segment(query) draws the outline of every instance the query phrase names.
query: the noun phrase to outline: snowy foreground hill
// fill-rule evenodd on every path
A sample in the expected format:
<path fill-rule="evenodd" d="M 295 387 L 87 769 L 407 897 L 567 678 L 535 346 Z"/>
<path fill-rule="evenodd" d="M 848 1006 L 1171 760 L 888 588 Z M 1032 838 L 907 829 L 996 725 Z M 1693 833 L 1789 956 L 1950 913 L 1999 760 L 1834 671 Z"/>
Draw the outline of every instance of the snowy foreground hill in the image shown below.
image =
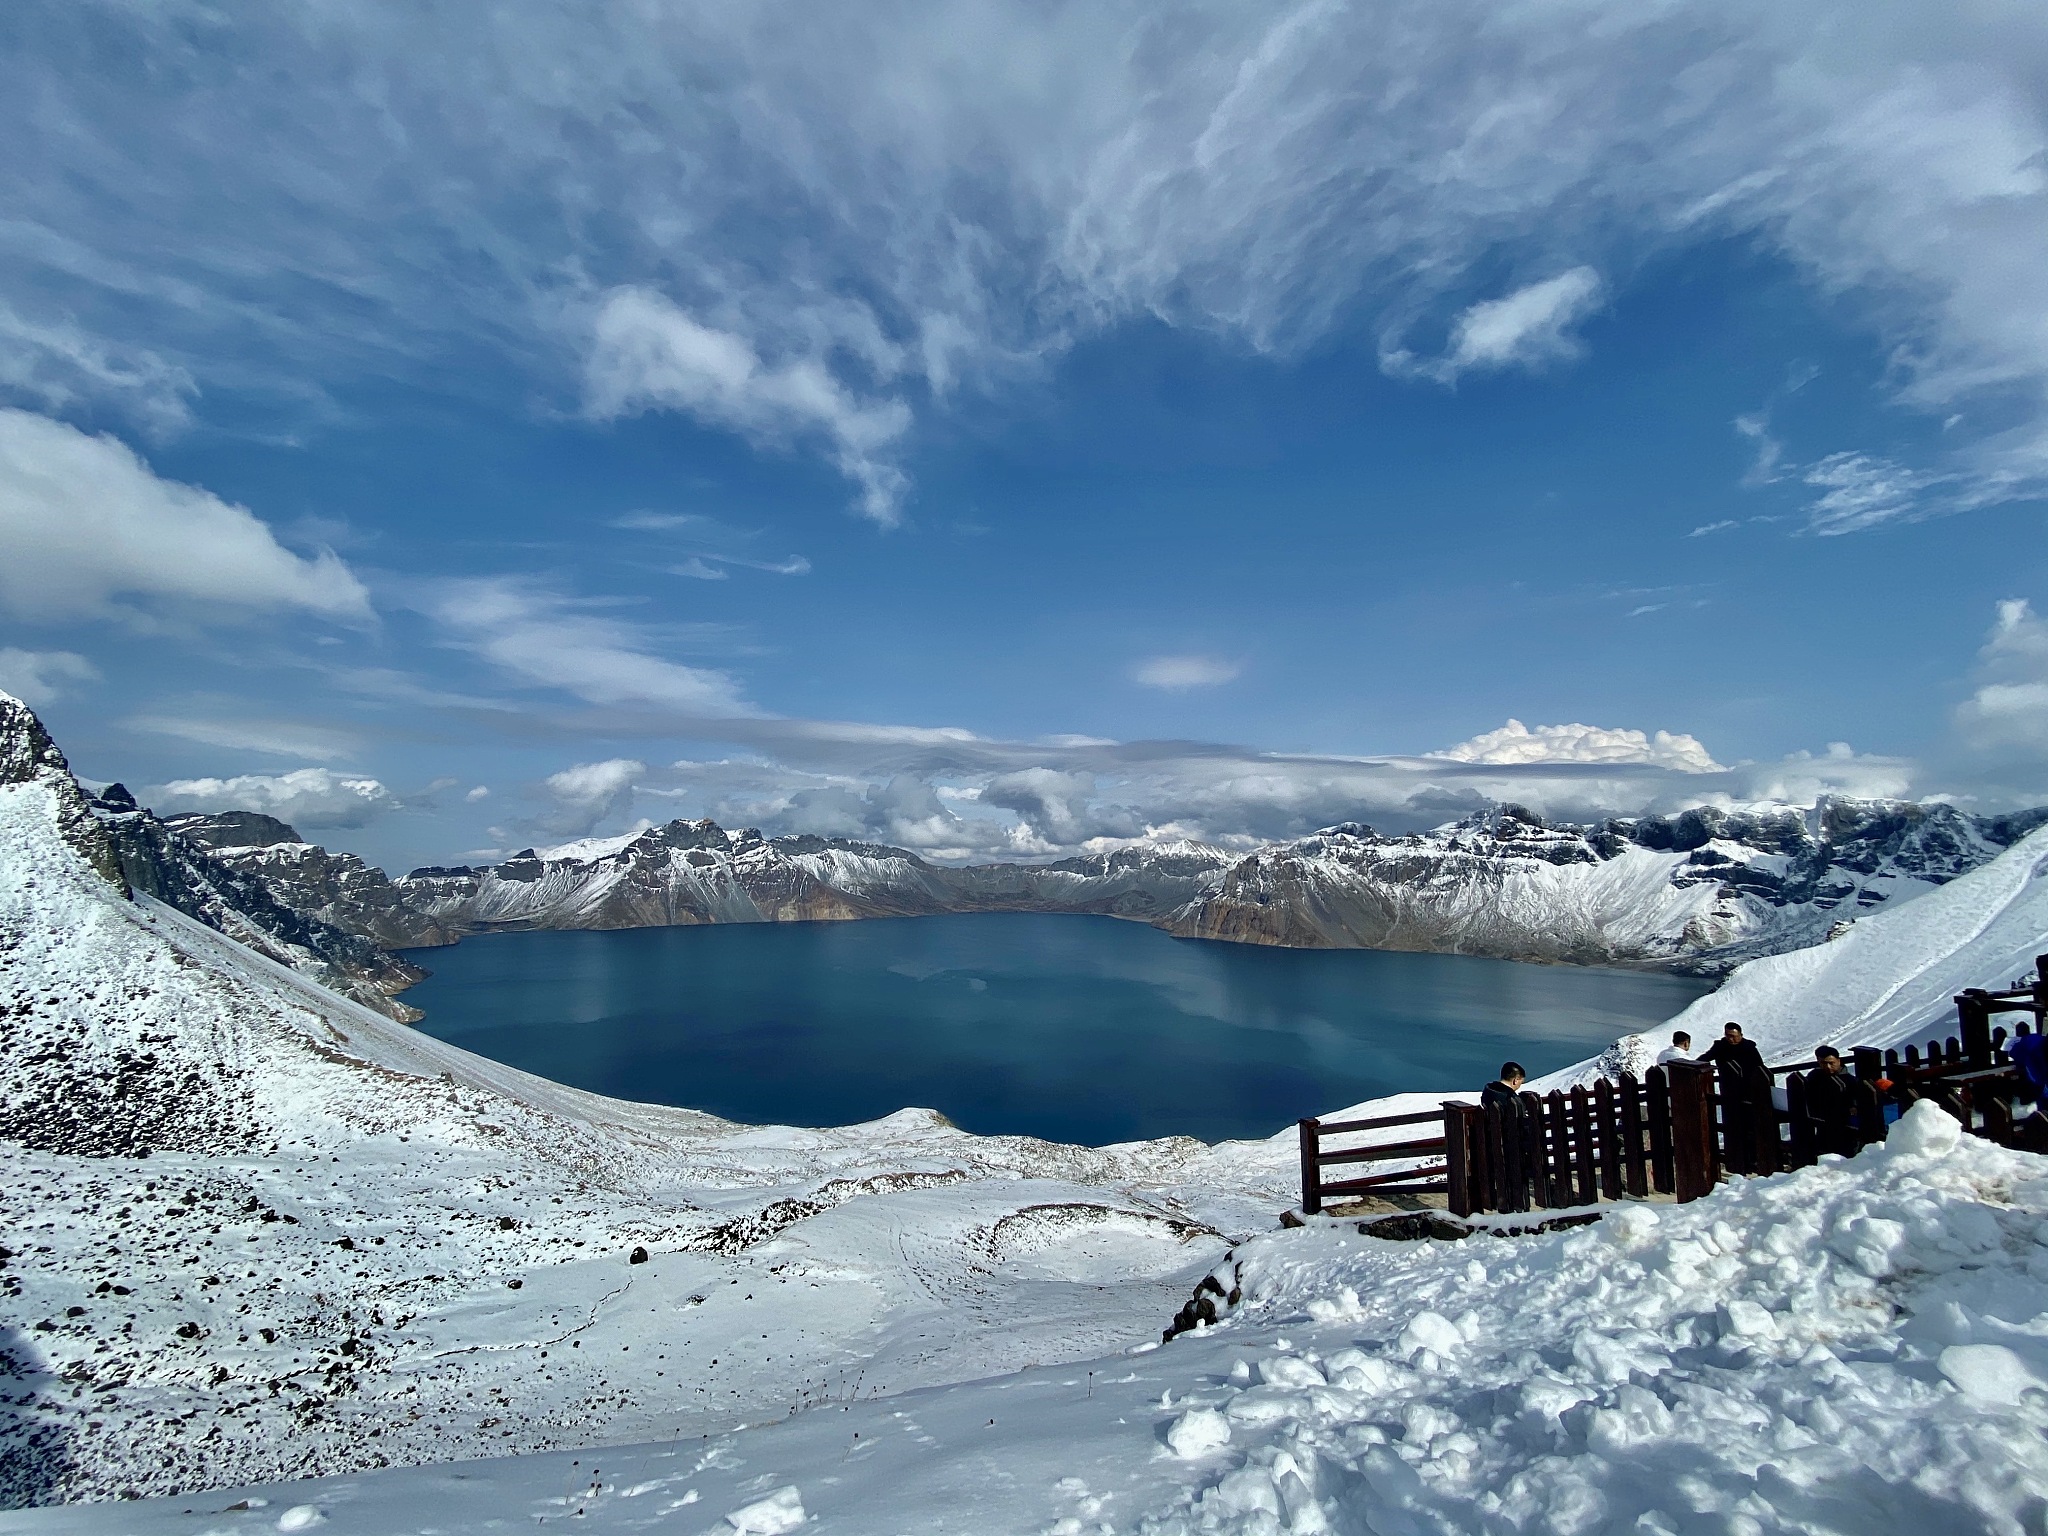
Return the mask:
<path fill-rule="evenodd" d="M 1957 1137 L 1926 1109 L 1886 1148 L 1678 1208 L 1630 1208 L 1576 1233 L 1455 1243 L 1382 1243 L 1339 1223 L 1274 1230 L 1293 1193 L 1292 1137 L 1208 1148 L 1183 1140 L 1096 1150 L 962 1135 L 920 1110 L 831 1132 L 750 1127 L 568 1091 L 416 1035 L 158 903 L 125 895 L 100 822 L 24 710 L 0 745 L 0 1364 L 0 1504 L 171 1496 L 0 1513 L 0 1530 L 106 1532 L 466 1532 L 552 1525 L 696 1533 L 961 1532 L 1913 1531 L 2038 1532 L 2048 1496 L 2048 1313 L 2048 1164 Z M 2048 944 L 2048 831 L 1906 906 L 1873 915 L 1819 952 L 1748 966 L 1717 998 L 1750 997 L 1768 1051 L 1798 1043 L 1823 996 L 1874 1045 L 1926 1035 L 1959 985 L 2006 980 Z M 1159 1329 L 1206 1274 L 1239 1299 L 1221 1325 L 1158 1347 Z"/>

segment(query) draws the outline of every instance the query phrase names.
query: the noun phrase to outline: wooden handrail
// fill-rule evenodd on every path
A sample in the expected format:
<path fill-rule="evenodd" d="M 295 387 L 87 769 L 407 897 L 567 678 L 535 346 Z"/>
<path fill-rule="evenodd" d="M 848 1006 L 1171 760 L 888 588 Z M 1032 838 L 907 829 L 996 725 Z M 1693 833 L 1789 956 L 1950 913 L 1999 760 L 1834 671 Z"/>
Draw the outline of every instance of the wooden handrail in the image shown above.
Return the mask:
<path fill-rule="evenodd" d="M 1760 1176 L 1809 1165 L 1822 1153 L 1882 1141 L 1887 1130 L 1876 1082 L 1939 1093 L 1972 1132 L 2009 1142 L 2015 1133 L 2010 1101 L 2022 1087 L 2004 1049 L 2008 1036 L 1990 1023 L 1998 1012 L 2032 1012 L 2036 1029 L 2048 1029 L 2048 954 L 2036 958 L 2037 983 L 2027 989 L 1967 990 L 1957 996 L 1958 1034 L 1901 1050 L 1844 1049 L 1853 1064 L 1851 1108 L 1846 1122 L 1817 1118 L 1806 1090 L 1815 1060 L 1768 1066 L 1774 1089 L 1782 1080 L 1786 1109 L 1706 1063 L 1681 1061 L 1562 1092 L 1520 1094 L 1510 1106 L 1447 1099 L 1439 1110 L 1346 1121 L 1301 1120 L 1302 1210 L 1318 1213 L 1325 1197 L 1355 1194 L 1444 1194 L 1452 1212 L 1513 1211 L 1667 1193 L 1684 1202 L 1702 1197 L 1728 1172 Z M 1443 1135 L 1323 1150 L 1326 1138 L 1440 1122 Z M 1324 1168 L 1399 1160 L 1422 1164 L 1325 1184 Z"/>
<path fill-rule="evenodd" d="M 1434 1123 L 1441 1119 L 1441 1110 L 1433 1110 L 1402 1115 L 1344 1122 L 1317 1122 L 1321 1136 L 1331 1136 L 1376 1129 L 1399 1127 L 1414 1124 Z"/>

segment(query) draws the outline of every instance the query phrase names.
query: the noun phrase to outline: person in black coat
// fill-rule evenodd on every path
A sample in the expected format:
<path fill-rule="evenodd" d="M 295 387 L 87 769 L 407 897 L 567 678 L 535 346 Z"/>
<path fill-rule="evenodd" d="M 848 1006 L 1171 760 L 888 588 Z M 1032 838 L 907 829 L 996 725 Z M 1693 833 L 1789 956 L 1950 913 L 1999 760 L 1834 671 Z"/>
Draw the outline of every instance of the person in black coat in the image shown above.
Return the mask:
<path fill-rule="evenodd" d="M 1852 1156 L 1860 1149 L 1860 1140 L 1851 1119 L 1858 1106 L 1857 1081 L 1846 1072 L 1840 1054 L 1831 1045 L 1816 1048 L 1816 1066 L 1803 1077 L 1806 1113 L 1813 1126 L 1816 1152 Z"/>
<path fill-rule="evenodd" d="M 1526 1076 L 1520 1063 L 1509 1061 L 1502 1064 L 1500 1078 L 1486 1085 L 1481 1094 L 1481 1108 L 1498 1108 L 1506 1115 L 1519 1115 L 1523 1107 L 1519 1095 Z"/>
<path fill-rule="evenodd" d="M 1731 1021 L 1724 1025 L 1724 1035 L 1697 1058 L 1700 1062 L 1718 1067 L 1726 1080 L 1748 1100 L 1768 1102 L 1772 1081 L 1768 1068 L 1757 1046 L 1745 1038 L 1741 1026 Z"/>

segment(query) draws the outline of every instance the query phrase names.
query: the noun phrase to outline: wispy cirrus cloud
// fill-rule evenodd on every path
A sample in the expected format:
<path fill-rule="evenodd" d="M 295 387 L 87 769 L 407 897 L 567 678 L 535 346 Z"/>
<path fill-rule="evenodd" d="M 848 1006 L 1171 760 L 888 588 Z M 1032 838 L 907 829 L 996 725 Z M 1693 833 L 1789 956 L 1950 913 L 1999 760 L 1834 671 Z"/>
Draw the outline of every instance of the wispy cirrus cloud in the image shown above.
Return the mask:
<path fill-rule="evenodd" d="M 176 738 L 200 745 L 235 751 L 327 762 L 354 756 L 361 750 L 361 738 L 348 730 L 322 725 L 304 724 L 272 718 L 223 718 L 209 712 L 181 713 L 152 712 L 129 716 L 120 723 L 129 730 Z"/>
<path fill-rule="evenodd" d="M 746 717 L 762 713 L 740 696 L 737 681 L 726 671 L 676 662 L 657 652 L 658 637 L 596 604 L 582 603 L 534 583 L 505 578 L 480 578 L 435 584 L 415 601 L 435 620 L 449 643 L 476 655 L 516 682 L 557 690 L 593 704 L 669 712 L 688 718 Z"/>
<path fill-rule="evenodd" d="M 776 446 L 812 436 L 824 439 L 840 472 L 861 487 L 860 510 L 883 527 L 898 523 L 907 481 L 894 458 L 911 421 L 910 408 L 897 398 L 861 398 L 835 371 L 828 357 L 811 352 L 766 362 L 750 337 L 703 323 L 658 292 L 642 287 L 622 287 L 606 295 L 596 314 L 586 369 L 587 407 L 599 418 L 613 418 L 653 409 L 676 409 Z"/>
<path fill-rule="evenodd" d="M 1151 657 L 1139 663 L 1131 673 L 1136 681 L 1149 687 L 1176 692 L 1221 685 L 1235 680 L 1243 671 L 1242 663 L 1236 661 L 1202 654 L 1177 654 Z"/>
<path fill-rule="evenodd" d="M 101 680 L 101 672 L 86 657 L 70 651 L 34 651 L 11 647 L 0 647 L 0 688 L 33 706 L 45 704 L 79 687 Z"/>
<path fill-rule="evenodd" d="M 222 71 L 178 7 L 21 7 L 0 73 L 0 137 L 12 145 L 0 273 L 37 360 L 0 377 L 36 403 L 153 395 L 169 410 L 222 382 L 286 386 L 428 367 L 478 346 L 512 362 L 510 395 L 587 396 L 599 413 L 673 409 L 779 449 L 809 443 L 852 480 L 864 512 L 886 523 L 904 504 L 910 414 L 1041 365 L 1076 340 L 1141 315 L 1286 353 L 1344 334 L 1442 331 L 1451 374 L 1564 356 L 1601 271 L 1616 295 L 1645 258 L 1682 241 L 1748 241 L 1788 261 L 1893 349 L 1897 400 L 1965 420 L 1934 470 L 1972 477 L 1945 510 L 2038 492 L 2048 480 L 2048 309 L 2037 258 L 2048 245 L 2048 174 L 2038 88 L 2048 32 L 2040 7 L 1734 3 L 1500 8 L 1466 0 L 1422 6 L 1220 5 L 1171 19 L 1132 1 L 1063 10 L 964 1 L 915 13 L 540 3 L 513 8 L 245 10 L 216 25 L 260 70 Z M 1852 490 L 1835 530 L 1876 526 L 1866 493 Z"/>

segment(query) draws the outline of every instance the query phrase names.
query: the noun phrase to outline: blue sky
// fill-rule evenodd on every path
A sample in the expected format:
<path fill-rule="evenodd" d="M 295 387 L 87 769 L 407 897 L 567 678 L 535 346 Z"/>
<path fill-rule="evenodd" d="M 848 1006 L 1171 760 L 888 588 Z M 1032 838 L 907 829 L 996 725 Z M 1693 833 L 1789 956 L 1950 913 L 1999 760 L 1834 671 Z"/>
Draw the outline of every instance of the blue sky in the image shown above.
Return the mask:
<path fill-rule="evenodd" d="M 1405 830 L 1505 797 L 1571 816 L 1842 793 L 1946 795 L 1983 810 L 2048 801 L 2048 562 L 2040 533 L 2048 469 L 2048 18 L 2036 6 L 1480 5 L 695 7 L 194 5 L 13 6 L 0 34 L 0 512 L 0 683 L 42 709 L 84 775 L 125 780 L 160 810 L 251 805 L 394 867 L 478 857 L 683 815 L 892 841 L 944 858 L 1040 857 L 1182 834 L 1242 845 L 1349 818 Z"/>

